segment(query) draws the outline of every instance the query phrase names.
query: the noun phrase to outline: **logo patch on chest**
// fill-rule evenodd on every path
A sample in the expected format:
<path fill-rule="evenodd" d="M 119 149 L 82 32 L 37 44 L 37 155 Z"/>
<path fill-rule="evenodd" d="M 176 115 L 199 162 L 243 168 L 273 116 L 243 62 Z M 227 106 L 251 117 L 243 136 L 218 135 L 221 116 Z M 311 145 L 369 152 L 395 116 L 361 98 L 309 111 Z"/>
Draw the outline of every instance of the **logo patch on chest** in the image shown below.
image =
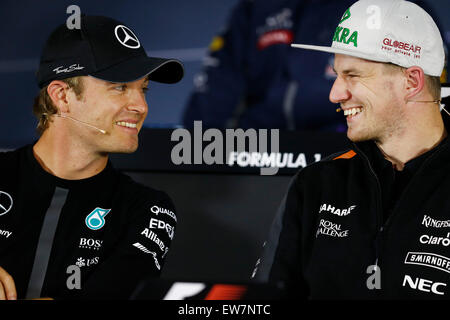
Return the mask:
<path fill-rule="evenodd" d="M 350 214 L 356 207 L 356 205 L 353 205 L 349 207 L 345 208 L 338 208 L 329 204 L 328 204 L 325 203 L 320 206 L 319 213 L 323 212 L 323 211 L 331 213 L 338 216 L 346 216 Z"/>
<path fill-rule="evenodd" d="M 327 220 L 321 219 L 319 223 L 319 226 L 316 233 L 316 238 L 321 234 L 326 235 L 332 237 L 339 237 L 337 238 L 347 237 L 348 235 L 349 230 L 342 230 L 341 224 L 334 223 Z"/>
<path fill-rule="evenodd" d="M 98 230 L 102 228 L 105 224 L 105 216 L 112 210 L 110 209 L 104 209 L 97 207 L 86 217 L 85 222 L 87 227 L 92 230 Z"/>

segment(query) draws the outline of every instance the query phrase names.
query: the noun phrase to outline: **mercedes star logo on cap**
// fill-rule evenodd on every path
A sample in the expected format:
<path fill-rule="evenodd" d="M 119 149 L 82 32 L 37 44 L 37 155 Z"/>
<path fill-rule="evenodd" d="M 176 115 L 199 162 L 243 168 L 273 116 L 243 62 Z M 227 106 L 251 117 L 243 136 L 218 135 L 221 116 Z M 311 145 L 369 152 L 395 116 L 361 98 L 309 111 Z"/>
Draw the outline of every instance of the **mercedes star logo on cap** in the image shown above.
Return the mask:
<path fill-rule="evenodd" d="M 117 39 L 120 43 L 126 47 L 133 49 L 136 49 L 140 47 L 140 43 L 136 35 L 127 27 L 123 25 L 119 25 L 115 27 L 115 35 Z"/>
<path fill-rule="evenodd" d="M 11 196 L 7 193 L 2 191 L 0 191 L 0 216 L 1 216 L 9 212 L 11 209 L 13 205 L 13 200 Z"/>
<path fill-rule="evenodd" d="M 123 83 L 137 80 L 146 76 L 152 81 L 164 83 L 175 83 L 183 79 L 184 71 L 182 63 L 176 59 L 152 57 L 147 56 L 144 46 L 137 37 L 136 33 L 128 27 L 124 23 L 108 17 L 83 15 L 81 19 L 81 29 L 68 29 L 65 23 L 58 26 L 49 36 L 43 49 L 36 78 L 39 87 L 43 88 L 52 81 L 65 79 L 70 77 L 90 75 L 98 79 L 115 83 Z"/>

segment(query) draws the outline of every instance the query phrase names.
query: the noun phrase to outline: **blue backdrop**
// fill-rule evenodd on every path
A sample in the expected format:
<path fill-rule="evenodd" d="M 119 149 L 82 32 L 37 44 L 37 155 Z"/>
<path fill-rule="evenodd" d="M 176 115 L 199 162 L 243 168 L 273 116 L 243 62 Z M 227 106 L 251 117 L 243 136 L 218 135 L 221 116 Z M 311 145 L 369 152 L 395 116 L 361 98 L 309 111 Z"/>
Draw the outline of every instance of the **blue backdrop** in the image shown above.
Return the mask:
<path fill-rule="evenodd" d="M 58 25 L 65 22 L 68 16 L 66 12 L 67 7 L 72 4 L 78 5 L 83 13 L 111 16 L 126 23 L 136 32 L 149 55 L 170 57 L 182 60 L 185 66 L 185 78 L 177 85 L 162 85 L 153 83 L 148 94 L 149 115 L 145 123 L 146 127 L 173 127 L 180 123 L 181 114 L 193 86 L 193 76 L 201 69 L 201 61 L 213 36 L 223 27 L 232 7 L 236 4 L 237 0 L 196 0 L 182 1 L 176 0 L 154 1 L 135 0 L 129 1 L 108 1 L 104 0 L 86 1 L 45 0 L 40 1 L 30 0 L 2 0 L 0 7 L 0 107 L 2 111 L 0 121 L 0 147 L 13 147 L 30 142 L 37 138 L 35 131 L 36 122 L 31 111 L 32 101 L 38 90 L 34 76 L 42 47 L 49 33 Z M 450 30 L 450 2 L 446 0 L 428 0 L 440 18 L 444 30 Z M 449 37 L 448 31 L 442 36 Z"/>

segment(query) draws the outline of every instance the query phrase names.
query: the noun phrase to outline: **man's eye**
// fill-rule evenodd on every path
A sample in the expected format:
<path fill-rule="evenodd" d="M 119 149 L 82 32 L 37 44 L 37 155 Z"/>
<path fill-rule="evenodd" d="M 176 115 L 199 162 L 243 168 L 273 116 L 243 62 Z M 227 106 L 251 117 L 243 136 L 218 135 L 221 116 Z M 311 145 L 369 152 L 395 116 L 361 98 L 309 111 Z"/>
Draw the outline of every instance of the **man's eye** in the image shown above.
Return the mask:
<path fill-rule="evenodd" d="M 119 91 L 125 91 L 126 87 L 126 85 L 118 85 L 120 86 L 116 86 L 115 89 Z"/>

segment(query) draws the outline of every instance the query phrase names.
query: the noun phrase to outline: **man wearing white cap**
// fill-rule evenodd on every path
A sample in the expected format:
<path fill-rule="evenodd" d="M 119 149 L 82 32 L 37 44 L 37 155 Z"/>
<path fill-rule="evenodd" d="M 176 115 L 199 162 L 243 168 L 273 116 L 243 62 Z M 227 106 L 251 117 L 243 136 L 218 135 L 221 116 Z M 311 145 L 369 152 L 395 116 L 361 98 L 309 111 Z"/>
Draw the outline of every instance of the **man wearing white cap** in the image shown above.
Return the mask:
<path fill-rule="evenodd" d="M 352 141 L 351 149 L 333 155 L 300 171 L 293 179 L 276 217 L 262 257 L 258 262 L 253 277 L 265 281 L 284 281 L 295 295 L 314 299 L 329 298 L 345 299 L 400 298 L 428 299 L 450 298 L 450 201 L 448 195 L 450 188 L 450 145 L 447 138 L 450 120 L 446 110 L 441 114 L 439 77 L 443 71 L 445 57 L 441 35 L 432 18 L 420 7 L 410 2 L 401 0 L 360 0 L 346 10 L 336 29 L 331 47 L 293 44 L 294 47 L 335 53 L 334 67 L 337 76 L 329 97 L 332 102 L 340 104 L 348 125 L 347 137 Z"/>

